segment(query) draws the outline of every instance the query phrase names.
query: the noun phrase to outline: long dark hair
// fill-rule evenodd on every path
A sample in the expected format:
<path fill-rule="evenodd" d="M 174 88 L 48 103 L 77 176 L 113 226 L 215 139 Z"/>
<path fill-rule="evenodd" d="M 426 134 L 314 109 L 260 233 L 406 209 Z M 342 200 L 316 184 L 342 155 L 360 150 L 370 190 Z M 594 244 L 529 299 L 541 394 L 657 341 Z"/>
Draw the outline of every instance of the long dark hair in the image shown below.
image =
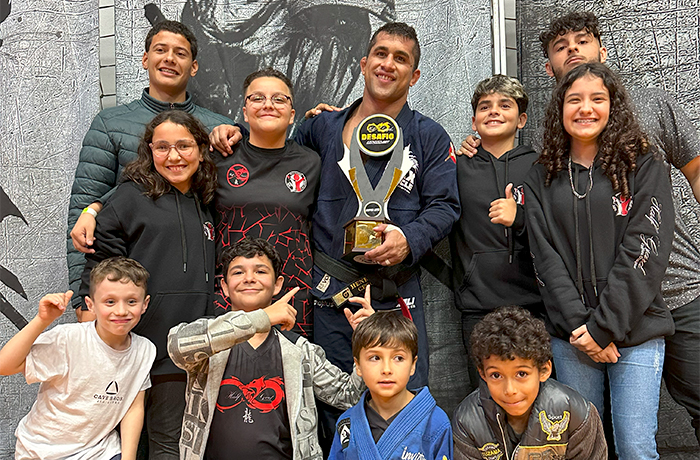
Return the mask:
<path fill-rule="evenodd" d="M 209 152 L 209 139 L 208 132 L 201 122 L 189 113 L 178 110 L 168 110 L 158 114 L 148 123 L 144 134 L 140 141 L 137 152 L 137 159 L 127 165 L 124 170 L 121 180 L 130 180 L 142 185 L 145 189 L 145 194 L 152 199 L 157 199 L 170 191 L 172 185 L 156 171 L 151 150 L 149 145 L 152 141 L 155 128 L 166 121 L 185 127 L 193 136 L 199 147 L 202 159 L 196 172 L 192 177 L 191 186 L 191 191 L 199 196 L 203 203 L 207 204 L 212 201 L 217 185 L 217 174 L 216 167 Z"/>
<path fill-rule="evenodd" d="M 597 138 L 598 153 L 604 173 L 610 180 L 615 191 L 626 197 L 630 196 L 628 174 L 635 169 L 637 156 L 649 151 L 648 137 L 640 128 L 633 111 L 632 102 L 618 77 L 605 65 L 598 63 L 586 63 L 571 70 L 556 87 L 546 112 L 543 150 L 538 160 L 546 169 L 545 185 L 549 186 L 558 172 L 566 169 L 571 147 L 571 137 L 565 130 L 563 124 L 563 105 L 566 93 L 575 81 L 587 75 L 601 78 L 610 95 L 610 111 L 608 123 Z"/>

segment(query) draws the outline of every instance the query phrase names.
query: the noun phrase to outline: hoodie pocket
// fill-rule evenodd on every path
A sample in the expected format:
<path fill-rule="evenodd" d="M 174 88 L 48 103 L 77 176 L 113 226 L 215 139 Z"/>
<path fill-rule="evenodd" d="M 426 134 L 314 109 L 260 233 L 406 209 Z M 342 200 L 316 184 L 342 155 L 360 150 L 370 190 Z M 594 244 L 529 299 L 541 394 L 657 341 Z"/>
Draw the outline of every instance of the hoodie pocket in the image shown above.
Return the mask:
<path fill-rule="evenodd" d="M 482 253 L 475 253 L 466 272 L 463 282 L 458 291 L 462 308 L 469 310 L 491 310 L 499 306 L 508 305 L 527 305 L 539 302 L 540 298 L 529 253 L 527 250 L 514 251 L 512 264 L 509 260 L 509 250 Z"/>

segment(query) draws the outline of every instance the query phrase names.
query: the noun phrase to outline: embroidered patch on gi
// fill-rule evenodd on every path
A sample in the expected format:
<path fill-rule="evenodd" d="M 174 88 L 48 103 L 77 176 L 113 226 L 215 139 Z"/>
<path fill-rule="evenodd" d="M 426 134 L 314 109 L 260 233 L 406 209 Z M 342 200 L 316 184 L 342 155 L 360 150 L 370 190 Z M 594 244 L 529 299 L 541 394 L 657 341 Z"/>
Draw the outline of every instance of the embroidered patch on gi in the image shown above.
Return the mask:
<path fill-rule="evenodd" d="M 410 144 L 404 148 L 404 154 L 408 154 L 408 157 L 411 162 L 411 166 L 408 172 L 407 171 L 401 180 L 397 186 L 406 192 L 410 193 L 414 187 L 415 181 L 419 166 L 416 156 L 410 151 Z"/>
<path fill-rule="evenodd" d="M 633 200 L 631 197 L 623 198 L 622 197 L 621 193 L 617 193 L 616 195 L 612 196 L 612 208 L 616 215 L 617 216 L 627 216 L 629 211 L 632 209 Z"/>
<path fill-rule="evenodd" d="M 561 416 L 557 417 L 548 416 L 544 410 L 539 412 L 539 421 L 543 432 L 547 434 L 547 441 L 560 441 L 562 433 L 567 430 L 570 419 L 570 413 L 565 410 Z"/>
<path fill-rule="evenodd" d="M 450 144 L 450 145 L 447 158 L 446 157 L 444 161 L 452 160 L 451 161 L 456 164 L 456 158 L 454 146 L 451 141 Z"/>
<path fill-rule="evenodd" d="M 341 447 L 344 449 L 348 447 L 350 440 L 350 418 L 346 418 L 339 421 L 337 425 L 337 430 L 341 444 Z"/>
<path fill-rule="evenodd" d="M 307 184 L 307 180 L 305 176 L 302 172 L 296 171 L 291 171 L 286 175 L 285 180 L 285 184 L 289 190 L 293 193 L 299 193 L 306 189 Z"/>
<path fill-rule="evenodd" d="M 494 443 L 485 443 L 482 447 L 478 448 L 484 460 L 499 460 L 503 457 L 503 453 L 500 448 L 498 444 Z"/>
<path fill-rule="evenodd" d="M 208 222 L 204 222 L 203 227 L 204 234 L 208 241 L 214 241 L 215 230 L 213 225 L 211 222 L 207 221 Z"/>
<path fill-rule="evenodd" d="M 324 275 L 316 287 L 317 290 L 324 293 L 328 288 L 330 286 L 331 278 L 328 274 L 324 274 Z"/>
<path fill-rule="evenodd" d="M 513 199 L 515 200 L 516 204 L 523 206 L 525 200 L 524 189 L 522 185 L 518 185 L 520 186 L 514 187 L 512 189 Z"/>
<path fill-rule="evenodd" d="M 240 187 L 246 184 L 249 178 L 249 173 L 248 168 L 241 164 L 234 164 L 228 169 L 227 174 L 227 180 L 230 185 L 235 188 Z"/>

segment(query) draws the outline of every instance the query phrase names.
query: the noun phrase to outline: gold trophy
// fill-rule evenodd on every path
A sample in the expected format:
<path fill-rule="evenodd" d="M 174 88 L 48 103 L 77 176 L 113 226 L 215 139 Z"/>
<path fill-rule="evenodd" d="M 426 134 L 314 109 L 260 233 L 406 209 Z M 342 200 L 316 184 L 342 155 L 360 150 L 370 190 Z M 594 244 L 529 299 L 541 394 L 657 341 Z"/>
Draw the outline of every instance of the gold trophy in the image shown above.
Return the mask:
<path fill-rule="evenodd" d="M 349 151 L 339 163 L 352 186 L 358 199 L 358 211 L 356 216 L 345 225 L 344 253 L 343 259 L 362 264 L 373 264 L 377 263 L 364 258 L 364 253 L 382 244 L 383 240 L 373 229 L 378 225 L 389 222 L 386 204 L 402 178 L 403 146 L 402 130 L 394 119 L 386 115 L 376 114 L 363 119 L 353 132 Z M 372 157 L 380 157 L 391 155 L 385 170 L 376 187 L 372 186 L 364 166 L 360 152 Z"/>

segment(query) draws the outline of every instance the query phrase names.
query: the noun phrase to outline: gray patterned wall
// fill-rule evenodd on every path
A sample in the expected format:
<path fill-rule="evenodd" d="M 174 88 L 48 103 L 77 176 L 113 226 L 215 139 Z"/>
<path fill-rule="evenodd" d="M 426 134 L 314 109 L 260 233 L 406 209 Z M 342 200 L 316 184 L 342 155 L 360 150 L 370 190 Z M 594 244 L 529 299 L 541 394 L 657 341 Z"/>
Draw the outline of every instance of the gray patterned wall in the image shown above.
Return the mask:
<path fill-rule="evenodd" d="M 0 1 L 0 147 L 0 344 L 4 343 L 18 331 L 18 327 L 35 315 L 39 300 L 45 293 L 67 290 L 67 272 L 65 258 L 67 204 L 81 141 L 99 107 L 97 36 L 97 1 L 41 0 Z M 27 386 L 21 374 L 10 377 L 0 377 L 0 460 L 14 458 L 14 430 L 19 420 L 27 413 L 35 398 L 37 386 Z M 70 311 L 58 322 L 75 321 Z"/>
<path fill-rule="evenodd" d="M 662 88 L 673 95 L 700 130 L 700 0 L 669 0 L 648 2 L 609 0 L 602 1 L 580 0 L 526 0 L 517 2 L 517 29 L 519 48 L 520 77 L 530 97 L 528 127 L 525 131 L 525 138 L 529 139 L 533 134 L 537 122 L 542 119 L 555 80 L 547 76 L 544 70 L 545 59 L 539 45 L 538 34 L 549 25 L 550 19 L 573 10 L 587 10 L 595 13 L 599 19 L 603 45 L 607 47 L 608 55 L 607 64 L 620 74 L 627 87 L 645 88 L 650 87 Z M 672 175 L 674 191 L 679 200 L 676 204 L 676 211 L 681 214 L 693 236 L 700 242 L 700 205 L 694 200 L 692 192 L 681 172 L 674 169 Z"/>
<path fill-rule="evenodd" d="M 619 73 L 628 87 L 653 87 L 662 88 L 674 95 L 696 125 L 700 126 L 700 4 L 698 0 L 669 0 L 648 2 L 609 0 L 602 1 L 580 0 L 526 0 L 517 2 L 517 30 L 519 49 L 520 77 L 530 96 L 531 103 L 528 135 L 536 125 L 532 121 L 541 120 L 553 86 L 553 79 L 547 76 L 544 70 L 545 59 L 541 50 L 538 38 L 539 33 L 547 27 L 551 18 L 575 10 L 586 10 L 594 12 L 599 17 L 603 44 L 608 50 L 607 64 Z"/>

